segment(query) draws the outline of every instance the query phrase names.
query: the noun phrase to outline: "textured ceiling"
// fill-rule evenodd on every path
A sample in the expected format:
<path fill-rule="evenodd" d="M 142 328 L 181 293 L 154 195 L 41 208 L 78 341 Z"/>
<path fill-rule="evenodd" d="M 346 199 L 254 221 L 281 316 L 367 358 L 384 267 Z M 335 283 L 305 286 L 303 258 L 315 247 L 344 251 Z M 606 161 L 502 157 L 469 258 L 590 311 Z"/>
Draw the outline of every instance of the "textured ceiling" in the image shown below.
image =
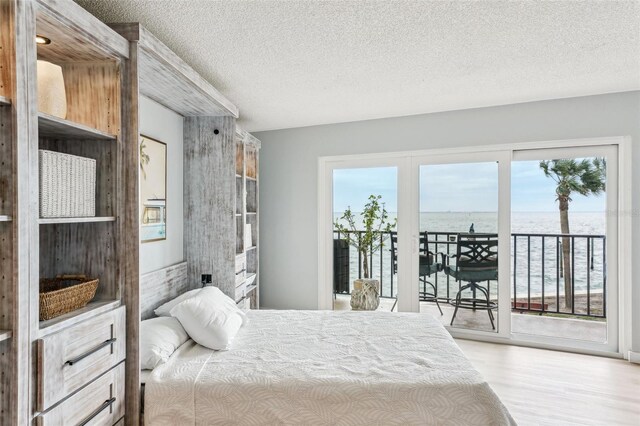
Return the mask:
<path fill-rule="evenodd" d="M 242 125 L 249 131 L 276 129 L 386 117 L 640 89 L 640 1 L 471 2 L 399 1 L 300 1 L 112 0 L 76 0 L 79 4 L 106 22 L 141 22 L 239 107 Z"/>

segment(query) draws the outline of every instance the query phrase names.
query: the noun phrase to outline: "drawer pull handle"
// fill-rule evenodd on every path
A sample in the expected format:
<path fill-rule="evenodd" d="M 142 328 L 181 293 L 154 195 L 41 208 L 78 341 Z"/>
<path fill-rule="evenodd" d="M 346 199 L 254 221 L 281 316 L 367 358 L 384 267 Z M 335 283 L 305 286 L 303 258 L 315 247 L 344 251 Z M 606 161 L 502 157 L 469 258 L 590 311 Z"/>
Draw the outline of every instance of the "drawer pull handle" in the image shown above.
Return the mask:
<path fill-rule="evenodd" d="M 81 355 L 73 359 L 66 361 L 65 364 L 71 366 L 85 358 L 105 347 L 110 345 L 116 342 L 117 338 L 114 338 L 107 340 Z"/>
<path fill-rule="evenodd" d="M 116 397 L 107 400 L 91 414 L 85 419 L 80 423 L 79 422 L 78 426 L 84 426 L 86 425 L 105 409 L 111 406 L 116 400 Z"/>

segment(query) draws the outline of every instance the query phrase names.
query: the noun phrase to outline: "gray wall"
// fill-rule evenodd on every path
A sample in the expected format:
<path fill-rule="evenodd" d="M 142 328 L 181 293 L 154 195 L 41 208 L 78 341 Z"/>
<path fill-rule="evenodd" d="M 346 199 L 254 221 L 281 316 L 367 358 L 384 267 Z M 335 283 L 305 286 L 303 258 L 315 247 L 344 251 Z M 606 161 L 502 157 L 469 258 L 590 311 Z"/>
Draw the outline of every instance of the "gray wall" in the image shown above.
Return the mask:
<path fill-rule="evenodd" d="M 537 102 L 431 114 L 255 133 L 256 137 L 262 141 L 260 194 L 261 222 L 260 233 L 261 251 L 261 306 L 273 308 L 317 309 L 318 244 L 317 237 L 317 165 L 319 157 L 347 154 L 358 154 L 548 140 L 630 135 L 634 142 L 633 158 L 636 165 L 640 162 L 640 150 L 635 147 L 640 138 L 640 91 L 623 93 Z M 640 218 L 636 213 L 633 226 L 634 265 L 640 265 Z M 635 270 L 634 275 L 634 324 L 640 324 L 640 279 L 635 278 L 640 272 Z M 634 329 L 634 351 L 640 351 L 640 325 Z M 640 189 L 640 167 L 633 172 L 634 188 Z M 640 212 L 640 195 L 633 199 L 633 212 Z"/>
<path fill-rule="evenodd" d="M 140 253 L 140 273 L 142 274 L 160 269 L 174 264 L 184 260 L 183 247 L 183 120 L 182 116 L 147 98 L 141 97 L 139 112 L 140 116 L 139 121 L 140 133 L 167 144 L 167 217 L 166 240 L 145 243 L 141 244 Z"/>

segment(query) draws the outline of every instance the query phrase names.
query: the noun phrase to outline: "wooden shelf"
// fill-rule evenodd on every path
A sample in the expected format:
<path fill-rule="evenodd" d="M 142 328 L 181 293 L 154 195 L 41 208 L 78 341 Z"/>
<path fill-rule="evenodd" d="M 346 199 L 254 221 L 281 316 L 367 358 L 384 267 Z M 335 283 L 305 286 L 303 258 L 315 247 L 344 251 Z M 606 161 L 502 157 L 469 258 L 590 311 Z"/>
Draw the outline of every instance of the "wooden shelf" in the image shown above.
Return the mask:
<path fill-rule="evenodd" d="M 256 212 L 246 212 L 247 215 L 255 215 L 258 213 Z"/>
<path fill-rule="evenodd" d="M 236 174 L 236 178 L 240 178 L 241 180 L 242 176 L 243 175 L 238 174 Z"/>
<path fill-rule="evenodd" d="M 116 221 L 116 217 L 110 216 L 106 216 L 104 217 L 87 217 L 65 218 L 39 218 L 39 224 L 58 224 L 81 223 L 109 222 Z"/>
<path fill-rule="evenodd" d="M 253 250 L 257 248 L 257 246 L 252 246 L 250 247 L 249 247 L 245 250 L 248 251 Z"/>
<path fill-rule="evenodd" d="M 7 98 L 3 96 L 0 96 L 0 106 L 7 106 L 11 105 L 11 101 Z"/>
<path fill-rule="evenodd" d="M 249 181 L 252 181 L 257 182 L 257 178 L 248 176 L 245 178 Z"/>
<path fill-rule="evenodd" d="M 0 215 L 0 222 L 8 222 L 12 221 L 12 217 L 10 216 L 4 215 Z"/>
<path fill-rule="evenodd" d="M 44 321 L 40 321 L 40 330 L 39 337 L 43 337 L 61 330 L 62 329 L 100 314 L 117 308 L 120 304 L 120 300 L 109 300 L 107 301 L 94 301 L 89 303 L 84 307 L 79 309 L 52 319 Z"/>
<path fill-rule="evenodd" d="M 10 339 L 12 336 L 12 331 L 10 330 L 0 330 L 0 342 Z"/>
<path fill-rule="evenodd" d="M 246 293 L 247 295 L 253 291 L 257 288 L 257 285 L 255 284 L 253 284 L 249 286 L 248 285 L 245 291 L 245 295 Z"/>
<path fill-rule="evenodd" d="M 88 139 L 111 140 L 115 140 L 117 136 L 90 127 L 85 125 L 56 117 L 45 113 L 39 112 L 38 117 L 39 136 L 70 139 Z"/>

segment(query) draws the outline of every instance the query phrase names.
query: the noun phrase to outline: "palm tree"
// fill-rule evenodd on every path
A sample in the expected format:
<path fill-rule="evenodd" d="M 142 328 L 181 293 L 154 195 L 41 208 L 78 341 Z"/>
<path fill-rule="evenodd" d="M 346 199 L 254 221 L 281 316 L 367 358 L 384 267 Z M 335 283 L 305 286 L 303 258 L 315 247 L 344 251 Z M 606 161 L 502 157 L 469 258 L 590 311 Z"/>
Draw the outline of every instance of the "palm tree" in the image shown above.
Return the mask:
<path fill-rule="evenodd" d="M 578 160 L 572 159 L 564 159 L 545 161 L 540 161 L 540 167 L 546 176 L 552 178 L 556 183 L 556 198 L 559 208 L 560 216 L 561 234 L 570 234 L 568 212 L 572 194 L 576 193 L 584 196 L 597 195 L 605 191 L 606 171 L 606 163 L 604 158 L 595 158 Z M 571 283 L 572 279 L 570 248 L 570 237 L 562 237 L 562 245 L 565 297 L 565 307 L 572 307 L 573 296 Z"/>

